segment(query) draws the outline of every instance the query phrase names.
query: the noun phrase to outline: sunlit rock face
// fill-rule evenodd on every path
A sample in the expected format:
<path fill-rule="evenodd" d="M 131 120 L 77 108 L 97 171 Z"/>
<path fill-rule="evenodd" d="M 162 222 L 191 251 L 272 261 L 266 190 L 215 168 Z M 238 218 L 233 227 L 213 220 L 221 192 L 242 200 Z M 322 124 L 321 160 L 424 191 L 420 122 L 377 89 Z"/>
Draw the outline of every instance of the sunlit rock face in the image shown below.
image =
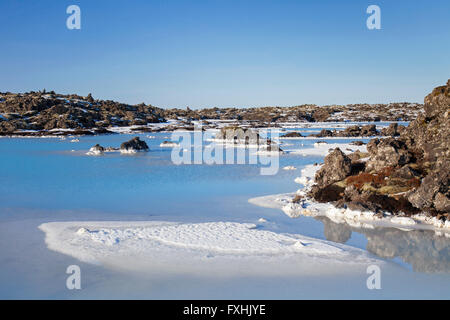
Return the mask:
<path fill-rule="evenodd" d="M 449 190 L 450 170 L 450 79 L 445 86 L 437 87 L 424 100 L 425 104 L 424 106 L 425 114 L 421 116 L 411 124 L 408 128 L 406 136 L 411 148 L 417 150 L 421 163 L 427 174 L 422 180 L 420 187 L 410 193 L 408 199 L 413 205 L 421 209 L 434 209 L 448 214 L 450 211 L 450 194 Z"/>
<path fill-rule="evenodd" d="M 409 215 L 424 212 L 443 221 L 449 220 L 450 204 L 450 193 L 449 189 L 450 173 L 450 79 L 446 85 L 435 88 L 425 99 L 424 112 L 406 128 L 400 128 L 394 124 L 384 132 L 392 137 L 381 139 L 373 139 L 367 144 L 368 160 L 358 167 L 364 170 L 355 170 L 359 158 L 352 155 L 346 157 L 335 150 L 326 157 L 324 165 L 316 176 L 316 186 L 312 188 L 311 196 L 319 202 L 337 201 L 337 205 L 344 206 L 356 207 L 373 211 L 388 211 L 395 214 L 405 214 Z"/>

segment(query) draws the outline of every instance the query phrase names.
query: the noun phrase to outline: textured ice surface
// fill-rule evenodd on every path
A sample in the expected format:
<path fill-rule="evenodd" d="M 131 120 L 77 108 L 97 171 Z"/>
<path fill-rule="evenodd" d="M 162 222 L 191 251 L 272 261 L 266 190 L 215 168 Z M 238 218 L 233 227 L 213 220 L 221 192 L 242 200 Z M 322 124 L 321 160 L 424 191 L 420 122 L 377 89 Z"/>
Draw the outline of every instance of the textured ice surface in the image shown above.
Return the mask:
<path fill-rule="evenodd" d="M 55 222 L 42 224 L 39 228 L 46 233 L 46 244 L 51 249 L 69 255 L 86 262 L 124 269 L 137 269 L 141 271 L 156 272 L 160 270 L 177 272 L 214 273 L 219 271 L 223 274 L 237 273 L 241 275 L 251 273 L 265 274 L 328 273 L 347 272 L 349 267 L 364 264 L 381 262 L 362 250 L 344 245 L 307 237 L 297 234 L 283 234 L 261 229 L 258 225 L 247 223 L 225 222 L 190 223 L 156 222 Z"/>

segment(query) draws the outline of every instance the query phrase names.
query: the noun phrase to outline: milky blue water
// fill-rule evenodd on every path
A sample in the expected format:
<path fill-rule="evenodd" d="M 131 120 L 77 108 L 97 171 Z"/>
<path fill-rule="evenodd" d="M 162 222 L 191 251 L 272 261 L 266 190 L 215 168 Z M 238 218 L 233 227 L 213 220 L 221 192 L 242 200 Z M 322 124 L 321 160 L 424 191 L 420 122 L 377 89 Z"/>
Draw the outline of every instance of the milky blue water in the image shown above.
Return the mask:
<path fill-rule="evenodd" d="M 147 214 L 167 216 L 210 216 L 213 209 L 215 216 L 229 216 L 242 217 L 242 212 L 229 212 L 232 208 L 242 202 L 244 205 L 249 197 L 267 194 L 292 191 L 296 189 L 294 173 L 281 170 L 275 176 L 261 176 L 259 165 L 173 165 L 171 159 L 171 149 L 158 147 L 168 134 L 156 133 L 157 139 L 149 139 L 141 135 L 150 147 L 150 152 L 131 155 L 122 155 L 118 153 L 107 153 L 103 156 L 89 156 L 85 154 L 93 144 L 99 143 L 104 146 L 117 146 L 136 135 L 113 135 L 94 137 L 82 137 L 80 143 L 71 143 L 70 140 L 48 139 L 0 139 L 0 147 L 2 154 L 0 200 L 2 207 L 15 207 L 57 210 L 96 210 L 119 214 L 126 218 L 127 214 Z M 280 166 L 291 165 L 300 166 L 311 161 L 319 161 L 320 157 L 307 159 L 297 156 L 285 156 L 280 161 Z M 308 141 L 304 145 L 313 143 Z"/>
<path fill-rule="evenodd" d="M 30 280 L 33 285 L 23 282 L 23 273 L 30 273 L 35 262 L 28 261 L 20 254 L 21 250 L 33 250 L 41 256 L 48 256 L 42 268 L 46 270 L 61 257 L 55 253 L 48 253 L 44 243 L 44 235 L 36 230 L 41 222 L 65 220 L 123 220 L 226 221 L 255 222 L 262 217 L 269 221 L 266 228 L 278 232 L 291 232 L 348 244 L 367 250 L 381 257 L 398 263 L 406 272 L 449 273 L 449 239 L 435 234 L 431 231 L 414 231 L 406 232 L 396 229 L 358 230 L 344 224 L 336 224 L 326 218 L 315 219 L 307 217 L 292 219 L 279 210 L 257 207 L 247 202 L 249 198 L 266 195 L 296 191 L 300 186 L 293 182 L 304 165 L 322 161 L 324 157 L 287 154 L 280 157 L 279 169 L 276 175 L 260 175 L 260 164 L 247 165 L 174 165 L 171 160 L 171 149 L 158 147 L 161 142 L 170 139 L 169 133 L 151 133 L 155 138 L 151 139 L 144 134 L 81 137 L 78 144 L 56 138 L 0 138 L 1 163 L 0 168 L 0 281 L 2 297 L 56 297 L 39 288 L 38 273 Z M 151 147 L 149 152 L 130 155 L 107 153 L 103 156 L 86 156 L 86 152 L 95 144 L 117 147 L 134 136 L 139 136 Z M 316 140 L 286 140 L 285 150 L 312 147 Z M 36 229 L 29 237 L 21 234 L 20 225 L 31 225 Z M 280 169 L 287 165 L 298 167 L 297 171 L 286 171 Z M 316 129 L 301 129 L 305 134 L 321 131 Z M 348 142 L 348 139 L 332 139 L 329 143 Z M 450 279 L 444 275 L 444 284 Z"/>

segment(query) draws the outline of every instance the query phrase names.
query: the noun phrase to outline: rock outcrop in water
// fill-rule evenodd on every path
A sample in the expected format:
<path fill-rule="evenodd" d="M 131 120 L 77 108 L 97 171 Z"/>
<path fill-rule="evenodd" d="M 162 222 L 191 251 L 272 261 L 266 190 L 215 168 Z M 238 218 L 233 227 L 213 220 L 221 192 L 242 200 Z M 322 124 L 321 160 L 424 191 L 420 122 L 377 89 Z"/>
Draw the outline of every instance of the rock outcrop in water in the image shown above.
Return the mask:
<path fill-rule="evenodd" d="M 357 125 L 354 125 L 340 131 L 336 130 L 330 131 L 332 130 L 323 129 L 320 133 L 311 135 L 317 137 L 370 137 L 380 135 L 380 132 L 376 128 L 376 124 L 369 124 L 361 126 Z"/>
<path fill-rule="evenodd" d="M 106 149 L 102 146 L 98 144 L 94 145 L 96 146 L 91 147 L 89 151 L 86 153 L 89 155 L 100 155 L 104 154 L 105 150 Z"/>
<path fill-rule="evenodd" d="M 146 142 L 141 140 L 140 140 L 139 136 L 121 144 L 120 148 L 120 152 L 123 153 L 134 153 L 142 151 L 146 151 L 150 150 Z"/>
<path fill-rule="evenodd" d="M 283 138 L 299 138 L 304 136 L 301 133 L 297 132 L 290 132 L 288 133 L 287 133 L 281 136 Z"/>
<path fill-rule="evenodd" d="M 364 125 L 363 126 L 355 125 L 349 127 L 343 130 L 335 130 L 321 129 L 320 133 L 311 135 L 311 136 L 323 138 L 324 137 L 362 137 L 385 136 L 390 136 L 394 137 L 399 136 L 402 131 L 406 130 L 404 126 L 397 123 L 391 123 L 388 127 L 384 128 L 379 131 L 376 129 L 376 125 L 372 124 Z"/>
<path fill-rule="evenodd" d="M 367 146 L 369 158 L 365 163 L 361 163 L 358 156 L 355 161 L 350 160 L 353 155 L 347 156 L 337 149 L 327 156 L 323 166 L 316 174 L 316 185 L 310 190 L 310 196 L 321 202 L 335 201 L 337 206 L 345 206 L 354 209 L 366 209 L 379 212 L 388 211 L 395 214 L 400 213 L 410 215 L 423 212 L 442 220 L 448 220 L 450 211 L 450 193 L 449 189 L 450 169 L 450 79 L 445 86 L 437 87 L 425 99 L 425 113 L 421 115 L 408 126 L 399 130 L 398 126 L 393 125 L 386 129 L 393 137 L 371 140 Z"/>
<path fill-rule="evenodd" d="M 255 145 L 265 144 L 269 141 L 261 137 L 256 131 L 249 128 L 243 128 L 235 126 L 228 126 L 224 127 L 216 134 L 215 139 L 222 140 L 227 142 L 231 142 L 236 144 Z"/>

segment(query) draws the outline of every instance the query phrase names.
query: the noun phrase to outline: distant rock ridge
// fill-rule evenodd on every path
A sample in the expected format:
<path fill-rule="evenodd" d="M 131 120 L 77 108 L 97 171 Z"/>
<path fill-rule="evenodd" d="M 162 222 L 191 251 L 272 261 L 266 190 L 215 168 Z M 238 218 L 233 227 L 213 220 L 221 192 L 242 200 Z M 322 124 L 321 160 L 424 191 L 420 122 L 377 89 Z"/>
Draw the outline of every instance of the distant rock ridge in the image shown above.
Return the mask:
<path fill-rule="evenodd" d="M 388 211 L 395 214 L 401 214 L 412 215 L 417 213 L 424 212 L 445 221 L 450 219 L 450 193 L 449 189 L 450 169 L 450 78 L 446 85 L 435 88 L 424 100 L 424 113 L 419 115 L 409 126 L 400 130 L 395 126 L 386 128 L 393 137 L 381 139 L 373 139 L 367 144 L 368 156 L 368 161 L 361 161 L 359 157 L 348 156 L 338 149 L 330 153 L 325 159 L 324 165 L 316 174 L 316 182 L 308 195 L 321 202 L 333 202 L 340 207 L 347 207 L 351 209 L 368 210 L 379 212 Z"/>
<path fill-rule="evenodd" d="M 82 134 L 112 133 L 106 129 L 112 126 L 144 125 L 150 123 L 157 123 L 165 121 L 161 109 L 146 104 L 130 105 L 108 100 L 94 100 L 90 94 L 86 97 L 75 95 L 62 95 L 46 91 L 42 92 L 33 92 L 21 94 L 5 93 L 0 93 L 0 134 L 4 135 L 16 133 L 21 130 L 46 131 L 58 129 L 72 129 L 71 134 Z"/>

